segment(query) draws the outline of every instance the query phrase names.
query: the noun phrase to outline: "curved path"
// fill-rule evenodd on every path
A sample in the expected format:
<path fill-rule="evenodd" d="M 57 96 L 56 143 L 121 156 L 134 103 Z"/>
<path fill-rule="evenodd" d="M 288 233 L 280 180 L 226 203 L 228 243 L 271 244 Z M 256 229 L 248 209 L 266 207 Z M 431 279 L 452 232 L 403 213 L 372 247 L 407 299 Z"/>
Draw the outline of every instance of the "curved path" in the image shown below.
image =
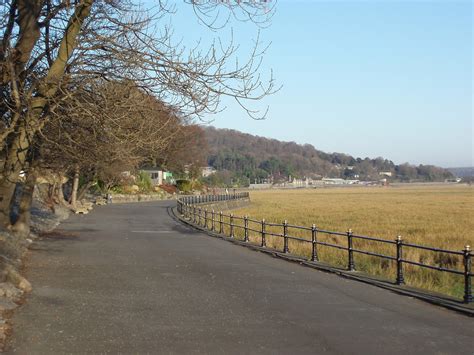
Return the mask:
<path fill-rule="evenodd" d="M 36 244 L 30 259 L 27 275 L 35 288 L 13 318 L 14 332 L 9 349 L 9 353 L 32 354 L 88 353 L 205 353 L 320 354 L 324 353 L 403 354 L 474 354 L 474 319 L 381 289 L 277 259 L 189 229 L 168 216 L 170 201 L 97 207 L 90 215 L 72 217 L 60 226 L 60 230 Z"/>

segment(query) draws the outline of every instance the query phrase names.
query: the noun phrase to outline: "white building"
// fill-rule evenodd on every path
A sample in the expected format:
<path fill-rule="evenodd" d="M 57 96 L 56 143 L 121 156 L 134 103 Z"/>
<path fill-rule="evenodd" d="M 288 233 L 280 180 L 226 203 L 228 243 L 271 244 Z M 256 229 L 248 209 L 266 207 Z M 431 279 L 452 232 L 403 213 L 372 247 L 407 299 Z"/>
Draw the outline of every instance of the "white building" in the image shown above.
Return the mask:
<path fill-rule="evenodd" d="M 202 177 L 207 177 L 211 175 L 216 173 L 216 169 L 210 166 L 206 166 L 201 168 L 202 172 Z"/>
<path fill-rule="evenodd" d="M 153 185 L 162 185 L 163 183 L 163 171 L 158 169 L 159 168 L 146 168 L 139 170 L 149 175 L 152 181 Z"/>

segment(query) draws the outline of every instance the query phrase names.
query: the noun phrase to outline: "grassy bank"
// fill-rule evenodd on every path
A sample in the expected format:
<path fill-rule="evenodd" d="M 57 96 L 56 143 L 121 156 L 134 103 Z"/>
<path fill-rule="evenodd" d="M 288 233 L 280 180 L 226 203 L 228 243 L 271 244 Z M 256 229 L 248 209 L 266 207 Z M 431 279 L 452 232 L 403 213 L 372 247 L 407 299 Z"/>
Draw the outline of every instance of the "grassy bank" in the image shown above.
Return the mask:
<path fill-rule="evenodd" d="M 254 219 L 280 223 L 285 220 L 294 225 L 310 226 L 314 223 L 321 229 L 344 232 L 350 227 L 354 234 L 373 236 L 393 241 L 400 234 L 406 242 L 459 251 L 467 244 L 474 246 L 474 188 L 463 185 L 441 186 L 363 187 L 293 190 L 276 190 L 251 192 L 252 205 L 234 212 L 236 216 L 248 215 Z M 462 297 L 463 289 L 463 280 L 461 276 L 438 272 L 405 265 L 405 277 L 407 284 Z M 441 253 L 432 253 L 417 249 L 407 248 L 404 257 L 414 261 L 462 270 L 462 257 L 451 256 Z M 395 279 L 395 267 L 394 262 L 355 253 L 355 262 L 358 270 Z M 347 252 L 319 245 L 319 260 L 342 266 L 347 266 Z M 393 256 L 395 255 L 395 245 L 387 245 L 356 239 L 353 247 Z M 311 252 L 310 244 L 290 240 L 290 249 L 292 253 L 309 257 Z M 318 234 L 319 240 L 343 246 L 347 245 L 347 238 Z M 300 231 L 289 228 L 289 234 L 310 240 L 310 231 Z M 268 246 L 282 248 L 282 238 L 268 237 L 267 242 Z M 251 237 L 256 243 L 260 240 L 258 232 L 251 232 Z M 269 227 L 268 231 L 281 233 L 281 228 Z M 236 229 L 238 236 L 242 237 L 242 229 Z M 258 225 L 251 223 L 250 227 L 258 230 Z"/>

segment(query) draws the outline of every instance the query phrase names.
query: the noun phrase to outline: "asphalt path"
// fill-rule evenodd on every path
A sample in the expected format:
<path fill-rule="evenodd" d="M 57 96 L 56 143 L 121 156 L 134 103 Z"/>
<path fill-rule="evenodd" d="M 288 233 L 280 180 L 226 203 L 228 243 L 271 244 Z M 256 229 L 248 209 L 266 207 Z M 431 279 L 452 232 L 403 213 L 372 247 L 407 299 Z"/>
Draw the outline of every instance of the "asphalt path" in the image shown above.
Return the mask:
<path fill-rule="evenodd" d="M 56 232 L 36 244 L 30 256 L 27 276 L 35 288 L 13 317 L 13 333 L 8 352 L 23 354 L 99 353 L 200 354 L 300 354 L 474 354 L 474 319 L 463 315 L 379 288 L 312 269 L 266 255 L 190 229 L 171 218 L 168 211 L 172 201 L 102 206 L 87 215 L 75 215 L 61 225 Z"/>

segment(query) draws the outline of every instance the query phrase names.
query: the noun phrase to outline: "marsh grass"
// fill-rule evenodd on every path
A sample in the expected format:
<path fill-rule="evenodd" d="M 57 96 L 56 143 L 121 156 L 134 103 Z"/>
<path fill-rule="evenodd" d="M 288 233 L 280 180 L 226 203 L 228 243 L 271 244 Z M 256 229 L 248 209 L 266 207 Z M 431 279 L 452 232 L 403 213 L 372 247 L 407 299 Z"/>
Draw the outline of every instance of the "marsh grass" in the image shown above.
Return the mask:
<path fill-rule="evenodd" d="M 357 235 L 370 236 L 393 241 L 400 234 L 405 242 L 450 250 L 461 251 L 467 245 L 473 246 L 474 212 L 474 188 L 463 185 L 450 186 L 358 187 L 344 188 L 256 191 L 251 193 L 251 203 L 248 207 L 233 211 L 236 216 L 248 215 L 253 219 L 259 221 L 263 218 L 268 222 L 281 223 L 286 219 L 290 224 L 310 227 L 314 223 L 320 229 L 331 231 L 345 232 L 349 227 Z M 463 280 L 462 276 L 435 271 L 405 264 L 404 268 L 406 284 L 444 293 L 458 297 L 463 296 Z M 419 249 L 404 247 L 404 258 L 414 261 L 463 271 L 463 261 L 461 256 L 426 251 Z M 371 256 L 355 253 L 355 264 L 358 271 L 394 280 L 396 275 L 395 270 L 395 262 Z M 318 245 L 319 260 L 340 267 L 347 267 L 347 251 Z M 391 256 L 396 256 L 396 245 L 363 240 L 354 238 L 354 248 Z M 293 240 L 289 240 L 290 253 L 308 258 L 311 256 L 311 244 Z M 346 247 L 348 237 L 318 233 L 319 241 Z M 249 233 L 250 241 L 256 244 L 261 242 L 261 224 L 250 222 L 249 227 L 256 230 Z M 311 231 L 288 227 L 288 235 L 311 240 Z M 267 236 L 267 247 L 283 250 L 283 238 Z M 283 234 L 282 226 L 266 226 L 267 233 Z M 235 227 L 236 238 L 243 239 L 244 233 L 243 228 Z M 239 226 L 243 226 L 243 220 L 235 218 L 234 223 Z M 229 227 L 225 225 L 224 234 L 229 234 Z M 229 218 L 225 217 L 224 221 L 229 224 Z"/>

